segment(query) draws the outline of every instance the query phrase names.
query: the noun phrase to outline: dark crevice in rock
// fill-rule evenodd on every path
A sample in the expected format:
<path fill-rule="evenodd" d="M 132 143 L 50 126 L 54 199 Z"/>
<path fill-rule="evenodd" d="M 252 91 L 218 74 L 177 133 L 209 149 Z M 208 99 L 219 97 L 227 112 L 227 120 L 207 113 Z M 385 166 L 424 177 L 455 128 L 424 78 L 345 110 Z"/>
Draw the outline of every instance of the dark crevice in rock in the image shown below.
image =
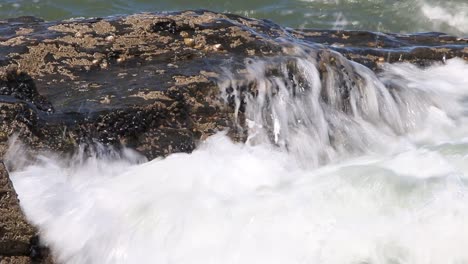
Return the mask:
<path fill-rule="evenodd" d="M 38 110 L 49 112 L 53 112 L 53 108 L 50 102 L 49 102 L 42 96 L 37 92 L 36 86 L 32 78 L 28 74 L 24 72 L 20 72 L 16 70 L 8 70 L 4 75 L 3 79 L 0 79 L 0 95 L 9 96 L 29 102 L 31 102 Z"/>

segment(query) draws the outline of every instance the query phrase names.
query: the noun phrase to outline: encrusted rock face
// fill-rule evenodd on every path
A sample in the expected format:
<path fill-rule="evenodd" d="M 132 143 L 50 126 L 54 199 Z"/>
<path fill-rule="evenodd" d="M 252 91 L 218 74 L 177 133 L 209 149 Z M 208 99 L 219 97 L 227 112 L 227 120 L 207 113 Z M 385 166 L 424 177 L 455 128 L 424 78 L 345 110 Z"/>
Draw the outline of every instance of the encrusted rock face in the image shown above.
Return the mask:
<path fill-rule="evenodd" d="M 72 151 L 77 144 L 97 141 L 105 144 L 123 145 L 137 149 L 150 159 L 176 152 L 191 152 L 199 140 L 221 130 L 229 130 L 233 138 L 242 139 L 246 135 L 234 129 L 232 109 L 222 101 L 216 82 L 225 67 L 233 72 L 241 73 L 247 58 L 265 58 L 291 54 L 291 43 L 300 43 L 310 50 L 321 50 L 318 59 L 324 64 L 340 67 L 329 53 L 333 50 L 376 71 L 382 62 L 409 61 L 423 65 L 436 60 L 441 61 L 455 56 L 468 58 L 468 40 L 435 33 L 412 35 L 388 34 L 350 31 L 296 30 L 281 27 L 269 21 L 244 18 L 239 16 L 202 11 L 188 11 L 174 13 L 140 14 L 128 16 L 52 22 L 45 22 L 28 17 L 0 22 L 0 143 L 15 133 L 29 146 L 62 151 Z M 326 75 L 327 68 L 323 67 L 320 74 Z"/>
<path fill-rule="evenodd" d="M 0 257 L 0 264 L 27 264 L 31 263 L 31 259 L 29 257 L 19 256 L 10 257 L 4 256 L 5 257 Z"/>
<path fill-rule="evenodd" d="M 13 263 L 51 263 L 51 259 L 46 256 L 46 251 L 40 247 L 36 229 L 28 223 L 21 209 L 17 195 L 9 178 L 8 173 L 4 165 L 0 162 L 0 264 Z"/>
<path fill-rule="evenodd" d="M 18 197 L 8 176 L 8 174 L 3 164 L 0 163 L 0 254 L 14 256 L 18 255 L 29 256 L 30 244 L 30 240 L 35 236 L 35 231 L 33 227 L 27 223 L 20 207 Z"/>
<path fill-rule="evenodd" d="M 297 30 L 281 27 L 269 21 L 250 19 L 234 15 L 215 13 L 204 10 L 168 13 L 150 13 L 116 17 L 49 22 L 29 17 L 0 21 L 0 160 L 6 152 L 8 140 L 14 135 L 33 150 L 43 149 L 67 153 L 73 152 L 80 143 L 100 143 L 106 145 L 132 147 L 150 159 L 176 152 L 191 152 L 201 139 L 225 129 L 234 140 L 243 140 L 246 135 L 235 123 L 233 107 L 222 98 L 217 84 L 225 69 L 241 78 L 249 58 L 263 58 L 274 62 L 274 57 L 295 56 L 293 42 L 304 47 L 303 52 L 315 51 L 321 78 L 325 80 L 331 69 L 338 72 L 346 68 L 340 61 L 345 58 L 361 63 L 377 72 L 383 62 L 407 61 L 422 65 L 455 57 L 468 58 L 468 40 L 436 33 L 410 35 L 377 33 L 357 31 L 317 30 Z M 4 167 L 0 164 L 0 256 L 0 263 L 19 263 L 30 261 L 31 239 L 36 232 L 24 219 L 15 194 Z M 245 90 L 255 89 L 254 84 L 245 84 Z M 242 107 L 237 120 L 242 125 Z M 270 71 L 273 76 L 277 70 L 273 64 Z"/>

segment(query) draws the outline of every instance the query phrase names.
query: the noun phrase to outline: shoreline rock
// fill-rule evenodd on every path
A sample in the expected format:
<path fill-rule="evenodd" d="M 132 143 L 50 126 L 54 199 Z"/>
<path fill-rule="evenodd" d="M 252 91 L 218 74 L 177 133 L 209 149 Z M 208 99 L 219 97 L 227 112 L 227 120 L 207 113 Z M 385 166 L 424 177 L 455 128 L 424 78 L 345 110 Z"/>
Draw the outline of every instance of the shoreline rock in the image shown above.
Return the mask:
<path fill-rule="evenodd" d="M 45 256 L 47 250 L 43 249 L 39 244 L 39 239 L 37 235 L 37 230 L 32 226 L 28 222 L 20 207 L 20 202 L 4 165 L 0 161 L 0 263 L 3 264 L 9 263 L 13 264 L 20 263 L 53 263 Z"/>
<path fill-rule="evenodd" d="M 79 144 L 96 143 L 117 147 L 124 146 L 135 149 L 150 159 L 178 152 L 191 152 L 202 139 L 225 129 L 234 140 L 241 141 L 246 137 L 245 131 L 235 123 L 233 107 L 221 97 L 217 83 L 225 68 L 241 76 L 247 58 L 265 59 L 290 55 L 291 43 L 298 43 L 311 50 L 318 50 L 319 62 L 336 68 L 343 67 L 334 58 L 339 54 L 379 72 L 382 62 L 409 62 L 424 66 L 436 61 L 442 62 L 453 57 L 468 59 L 468 39 L 437 33 L 407 34 L 388 34 L 363 31 L 318 30 L 284 28 L 267 20 L 250 19 L 235 15 L 199 10 L 167 13 L 148 13 L 126 16 L 48 22 L 29 17 L 0 21 L 0 160 L 6 152 L 9 138 L 15 135 L 32 150 L 48 150 L 71 154 Z M 36 232 L 25 220 L 4 166 L 0 164 L 2 198 L 0 207 L 5 213 L 1 213 L 0 256 L 21 256 L 20 258 L 0 257 L 0 263 L 21 263 L 29 258 L 30 240 Z M 320 71 L 322 77 L 328 73 L 324 66 Z M 243 123 L 241 110 L 239 122 Z M 247 84 L 245 90 L 252 89 Z"/>
<path fill-rule="evenodd" d="M 365 65 L 377 72 L 382 62 L 406 61 L 421 65 L 456 57 L 468 59 L 468 40 L 438 33 L 429 33 L 408 35 L 376 33 L 361 31 L 313 30 L 298 30 L 281 27 L 269 21 L 199 10 L 168 13 L 149 13 L 117 17 L 48 22 L 30 18 L 21 18 L 0 22 L 0 121 L 0 141 L 4 141 L 16 132 L 26 144 L 34 148 L 70 152 L 80 143 L 98 142 L 110 145 L 124 145 L 138 150 L 150 159 L 176 152 L 189 152 L 194 149 L 198 141 L 221 130 L 228 130 L 233 138 L 242 140 L 246 134 L 234 129 L 232 108 L 222 100 L 216 83 L 224 67 L 234 72 L 242 72 L 246 58 L 266 58 L 288 55 L 288 43 L 303 43 L 309 49 L 321 49 L 320 63 L 333 64 L 333 52 L 337 52 L 347 58 Z"/>

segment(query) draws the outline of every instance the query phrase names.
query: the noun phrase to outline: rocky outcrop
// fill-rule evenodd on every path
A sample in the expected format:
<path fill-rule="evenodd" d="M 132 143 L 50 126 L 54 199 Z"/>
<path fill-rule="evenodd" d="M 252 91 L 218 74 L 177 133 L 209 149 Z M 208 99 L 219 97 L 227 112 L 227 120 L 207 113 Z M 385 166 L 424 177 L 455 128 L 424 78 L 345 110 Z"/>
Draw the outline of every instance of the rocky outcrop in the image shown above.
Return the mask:
<path fill-rule="evenodd" d="M 30 240 L 35 236 L 35 231 L 33 227 L 29 225 L 25 219 L 20 207 L 16 192 L 14 191 L 13 186 L 8 176 L 8 174 L 3 164 L 0 164 L 0 244 L 0 251 L 3 254 L 13 256 L 20 255 L 29 256 L 30 244 Z"/>
<path fill-rule="evenodd" d="M 13 263 L 51 263 L 46 261 L 43 254 L 47 253 L 40 247 L 36 229 L 29 224 L 21 210 L 17 195 L 9 178 L 8 173 L 3 163 L 0 163 L 0 264 Z"/>
<path fill-rule="evenodd" d="M 410 35 L 349 31 L 297 30 L 281 27 L 269 21 L 249 19 L 239 16 L 202 11 L 188 11 L 175 13 L 141 14 L 129 16 L 52 22 L 45 22 L 29 17 L 0 22 L 0 141 L 4 141 L 16 132 L 23 141 L 33 147 L 71 152 L 78 143 L 98 141 L 105 144 L 124 145 L 134 148 L 151 158 L 175 152 L 190 152 L 199 140 L 220 130 L 230 129 L 232 137 L 240 139 L 245 135 L 233 129 L 232 109 L 221 100 L 216 82 L 224 67 L 233 72 L 242 72 L 246 58 L 264 58 L 290 54 L 291 43 L 298 43 L 311 50 L 318 50 L 321 63 L 341 67 L 329 52 L 336 51 L 377 71 L 381 62 L 409 61 L 423 65 L 435 60 L 441 61 L 455 56 L 468 58 L 468 40 L 437 33 Z M 322 74 L 327 74 L 324 66 Z"/>
<path fill-rule="evenodd" d="M 78 144 L 99 142 L 105 145 L 124 146 L 136 149 L 150 159 L 176 152 L 191 152 L 200 140 L 221 130 L 228 130 L 231 137 L 237 140 L 245 139 L 245 133 L 234 121 L 233 106 L 221 98 L 217 82 L 227 69 L 241 78 L 248 58 L 270 58 L 292 55 L 293 43 L 303 46 L 304 52 L 316 51 L 319 65 L 329 65 L 319 69 L 323 78 L 330 68 L 345 69 L 336 56 L 341 56 L 365 65 L 377 72 L 383 62 L 407 61 L 422 65 L 455 57 L 468 58 L 468 40 L 439 33 L 430 33 L 409 35 L 376 33 L 359 31 L 315 30 L 298 30 L 280 27 L 270 21 L 250 19 L 229 14 L 221 14 L 202 10 L 170 13 L 144 14 L 117 17 L 48 22 L 29 17 L 0 21 L 0 158 L 5 153 L 8 139 L 15 134 L 33 150 L 45 149 L 67 153 L 74 151 Z M 25 222 L 10 182 L 3 167 L 0 167 L 1 176 L 0 255 L 21 257 L 3 257 L 0 263 L 19 263 L 29 257 L 34 229 Z M 247 83 L 245 90 L 254 88 Z"/>

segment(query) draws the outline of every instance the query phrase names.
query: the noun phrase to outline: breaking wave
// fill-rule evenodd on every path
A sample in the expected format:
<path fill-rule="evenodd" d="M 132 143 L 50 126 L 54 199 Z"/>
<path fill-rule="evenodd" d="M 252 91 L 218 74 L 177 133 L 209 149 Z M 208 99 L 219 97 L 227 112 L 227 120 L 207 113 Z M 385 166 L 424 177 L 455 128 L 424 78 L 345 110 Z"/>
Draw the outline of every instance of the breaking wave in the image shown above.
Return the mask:
<path fill-rule="evenodd" d="M 468 119 L 468 64 L 459 58 L 423 69 L 407 64 L 384 65 L 382 72 L 378 75 L 361 65 L 348 61 L 334 53 L 307 53 L 298 48 L 288 56 L 266 60 L 248 60 L 242 75 L 227 72 L 219 84 L 226 101 L 235 107 L 239 122 L 245 119 L 249 137 L 245 144 L 233 143 L 223 132 L 210 137 L 191 154 L 175 154 L 148 162 L 131 150 L 120 152 L 96 150 L 96 155 L 86 156 L 81 152 L 68 160 L 48 154 L 38 155 L 35 162 L 20 164 L 10 173 L 28 218 L 39 227 L 42 237 L 61 263 L 371 263 L 460 263 L 468 261 L 466 246 L 468 242 Z M 9 153 L 10 165 L 21 155 L 18 143 L 13 143 Z"/>

